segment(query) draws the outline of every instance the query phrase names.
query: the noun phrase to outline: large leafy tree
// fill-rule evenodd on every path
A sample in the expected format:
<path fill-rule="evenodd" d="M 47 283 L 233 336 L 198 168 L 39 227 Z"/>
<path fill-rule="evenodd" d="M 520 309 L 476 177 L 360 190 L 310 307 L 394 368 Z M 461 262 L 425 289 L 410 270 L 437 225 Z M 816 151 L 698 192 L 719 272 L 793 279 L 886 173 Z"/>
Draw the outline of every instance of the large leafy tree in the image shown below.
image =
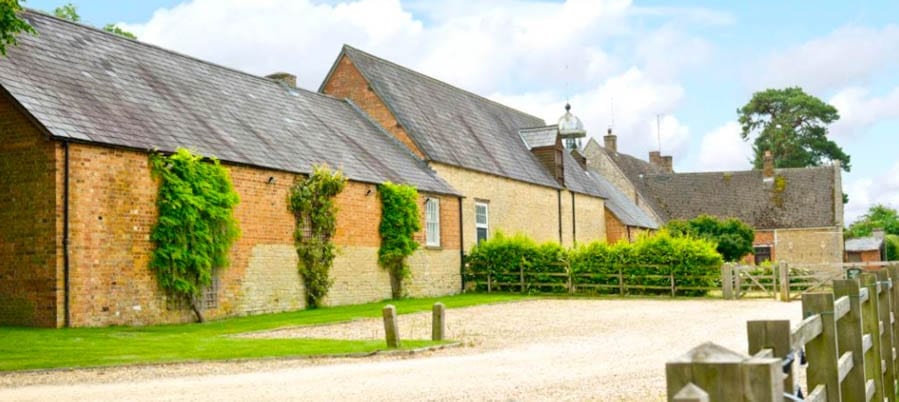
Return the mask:
<path fill-rule="evenodd" d="M 17 0 L 0 0 L 0 55 L 5 56 L 8 44 L 14 46 L 17 44 L 16 36 L 22 32 L 36 34 L 36 31 L 24 20 L 19 17 L 18 13 L 22 8 Z"/>
<path fill-rule="evenodd" d="M 80 22 L 81 18 L 77 11 L 77 7 L 71 3 L 64 4 L 66 5 L 55 8 L 53 13 L 56 17 L 69 20 L 75 22 Z M 121 28 L 115 24 L 110 23 L 104 26 L 103 30 L 131 39 L 137 39 L 136 35 Z"/>
<path fill-rule="evenodd" d="M 702 215 L 698 217 L 687 221 L 681 220 L 672 220 L 665 227 L 669 233 L 675 236 L 687 236 L 709 240 L 716 243 L 716 249 L 726 261 L 736 261 L 753 252 L 754 231 L 750 226 L 738 219 L 732 218 L 722 220 L 708 215 Z"/>
<path fill-rule="evenodd" d="M 828 125 L 839 119 L 839 114 L 836 108 L 811 95 L 807 94 L 798 86 L 782 89 L 770 89 L 760 92 L 756 92 L 748 103 L 737 111 L 742 130 L 741 137 L 747 142 L 751 137 L 755 138 L 753 146 L 754 156 L 753 165 L 758 169 L 763 167 L 765 151 L 771 151 L 776 168 L 785 168 L 819 166 L 830 161 L 840 161 L 843 169 L 848 172 L 850 168 L 850 157 L 834 142 L 828 139 Z"/>
<path fill-rule="evenodd" d="M 880 204 L 870 207 L 867 213 L 851 224 L 845 232 L 845 236 L 850 238 L 867 236 L 871 235 L 873 229 L 882 229 L 888 234 L 899 235 L 899 212 L 892 208 Z"/>

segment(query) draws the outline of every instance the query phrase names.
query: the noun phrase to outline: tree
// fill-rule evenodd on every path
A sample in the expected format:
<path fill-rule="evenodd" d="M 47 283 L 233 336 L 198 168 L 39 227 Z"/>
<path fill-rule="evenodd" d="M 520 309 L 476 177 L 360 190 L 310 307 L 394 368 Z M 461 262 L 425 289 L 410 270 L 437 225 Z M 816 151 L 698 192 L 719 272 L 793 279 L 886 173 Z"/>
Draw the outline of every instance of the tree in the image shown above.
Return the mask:
<path fill-rule="evenodd" d="M 762 169 L 765 151 L 771 151 L 775 168 L 785 168 L 819 166 L 830 161 L 840 161 L 844 171 L 850 171 L 850 157 L 834 142 L 827 138 L 828 130 L 827 125 L 839 119 L 839 114 L 836 108 L 804 92 L 799 86 L 783 89 L 770 89 L 760 92 L 756 92 L 748 103 L 737 111 L 742 130 L 741 137 L 746 141 L 755 136 L 753 147 L 754 155 L 753 165 L 757 169 Z"/>
<path fill-rule="evenodd" d="M 71 3 L 67 3 L 67 4 L 56 8 L 53 13 L 56 17 L 68 20 L 74 22 L 80 22 L 81 18 L 77 11 L 77 7 Z M 137 39 L 136 35 L 121 28 L 116 24 L 109 23 L 103 27 L 105 31 L 119 35 L 123 37 L 136 40 Z"/>
<path fill-rule="evenodd" d="M 883 205 L 878 204 L 870 207 L 867 213 L 851 224 L 844 234 L 848 238 L 863 237 L 872 235 L 873 229 L 882 229 L 888 234 L 899 235 L 899 214 L 896 210 Z"/>
<path fill-rule="evenodd" d="M 672 220 L 664 228 L 674 236 L 687 236 L 709 240 L 717 244 L 716 249 L 721 254 L 725 261 L 736 261 L 753 252 L 754 230 L 740 219 L 732 218 L 723 220 L 707 215 L 702 215 L 689 221 L 679 220 Z"/>
<path fill-rule="evenodd" d="M 23 32 L 33 34 L 37 34 L 33 27 L 29 25 L 26 21 L 18 17 L 18 13 L 22 8 L 17 0 L 0 0 L 0 55 L 5 56 L 6 54 L 7 45 L 17 46 L 16 35 Z"/>

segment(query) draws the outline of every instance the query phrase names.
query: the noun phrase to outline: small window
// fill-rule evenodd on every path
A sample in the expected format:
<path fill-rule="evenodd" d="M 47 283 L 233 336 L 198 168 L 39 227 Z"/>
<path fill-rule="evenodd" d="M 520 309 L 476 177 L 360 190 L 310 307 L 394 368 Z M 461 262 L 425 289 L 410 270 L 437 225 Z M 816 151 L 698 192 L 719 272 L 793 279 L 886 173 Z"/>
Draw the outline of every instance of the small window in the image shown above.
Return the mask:
<path fill-rule="evenodd" d="M 440 247 L 440 212 L 439 199 L 432 198 L 428 198 L 425 203 L 425 215 L 426 237 L 426 245 L 430 247 Z"/>
<path fill-rule="evenodd" d="M 476 237 L 478 244 L 482 241 L 487 239 L 488 235 L 488 225 L 489 219 L 488 204 L 481 202 L 475 202 L 475 209 Z"/>
<path fill-rule="evenodd" d="M 754 260 L 756 265 L 759 265 L 766 261 L 771 261 L 771 246 L 758 246 L 754 248 Z"/>

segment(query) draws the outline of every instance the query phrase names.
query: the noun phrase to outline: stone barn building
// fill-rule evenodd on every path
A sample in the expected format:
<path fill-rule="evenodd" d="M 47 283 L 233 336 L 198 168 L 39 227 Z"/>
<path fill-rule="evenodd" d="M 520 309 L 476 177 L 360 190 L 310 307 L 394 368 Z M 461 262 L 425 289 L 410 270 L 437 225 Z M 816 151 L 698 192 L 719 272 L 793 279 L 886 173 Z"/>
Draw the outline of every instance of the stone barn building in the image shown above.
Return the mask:
<path fill-rule="evenodd" d="M 427 222 L 438 230 L 419 234 L 420 243 L 429 245 L 411 257 L 412 277 L 407 288 L 412 296 L 451 294 L 461 290 L 460 194 L 351 102 L 236 71 L 88 27 L 29 11 L 22 14 L 40 35 L 21 35 L 0 64 L 0 265 L 0 325 L 63 326 L 137 325 L 192 320 L 190 312 L 167 301 L 148 265 L 153 247 L 149 234 L 156 220 L 158 183 L 150 176 L 148 151 L 174 152 L 179 147 L 219 158 L 228 169 L 240 200 L 235 212 L 242 234 L 231 249 L 230 266 L 220 269 L 204 300 L 207 318 L 301 309 L 305 301 L 293 243 L 294 219 L 287 206 L 288 188 L 318 163 L 341 169 L 350 181 L 338 198 L 337 232 L 333 240 L 340 250 L 331 273 L 334 283 L 325 304 L 332 305 L 373 301 L 391 297 L 388 274 L 378 266 L 380 203 L 375 185 L 387 181 L 411 184 L 419 189 L 423 214 L 429 204 Z"/>
<path fill-rule="evenodd" d="M 544 120 L 495 102 L 351 47 L 344 46 L 320 88 L 320 92 L 351 100 L 465 196 L 462 205 L 463 246 L 467 251 L 480 240 L 488 238 L 498 231 L 524 234 L 539 242 L 555 241 L 567 246 L 575 243 L 606 239 L 604 194 L 582 167 L 562 145 L 561 140 L 567 133 L 559 130 L 559 126 L 547 126 Z"/>

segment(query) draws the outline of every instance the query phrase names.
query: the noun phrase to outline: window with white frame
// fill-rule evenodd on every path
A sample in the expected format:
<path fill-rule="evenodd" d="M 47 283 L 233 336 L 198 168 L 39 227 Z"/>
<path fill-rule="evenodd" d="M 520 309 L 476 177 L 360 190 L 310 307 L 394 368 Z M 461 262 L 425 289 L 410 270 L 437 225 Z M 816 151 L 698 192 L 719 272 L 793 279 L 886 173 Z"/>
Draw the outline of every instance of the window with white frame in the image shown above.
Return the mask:
<path fill-rule="evenodd" d="M 489 224 L 488 226 L 489 219 L 488 204 L 485 202 L 475 202 L 475 215 L 476 237 L 478 243 L 487 239 Z"/>
<path fill-rule="evenodd" d="M 439 199 L 433 198 L 428 198 L 425 203 L 425 217 L 426 239 L 426 245 L 430 247 L 440 247 L 440 213 Z"/>

